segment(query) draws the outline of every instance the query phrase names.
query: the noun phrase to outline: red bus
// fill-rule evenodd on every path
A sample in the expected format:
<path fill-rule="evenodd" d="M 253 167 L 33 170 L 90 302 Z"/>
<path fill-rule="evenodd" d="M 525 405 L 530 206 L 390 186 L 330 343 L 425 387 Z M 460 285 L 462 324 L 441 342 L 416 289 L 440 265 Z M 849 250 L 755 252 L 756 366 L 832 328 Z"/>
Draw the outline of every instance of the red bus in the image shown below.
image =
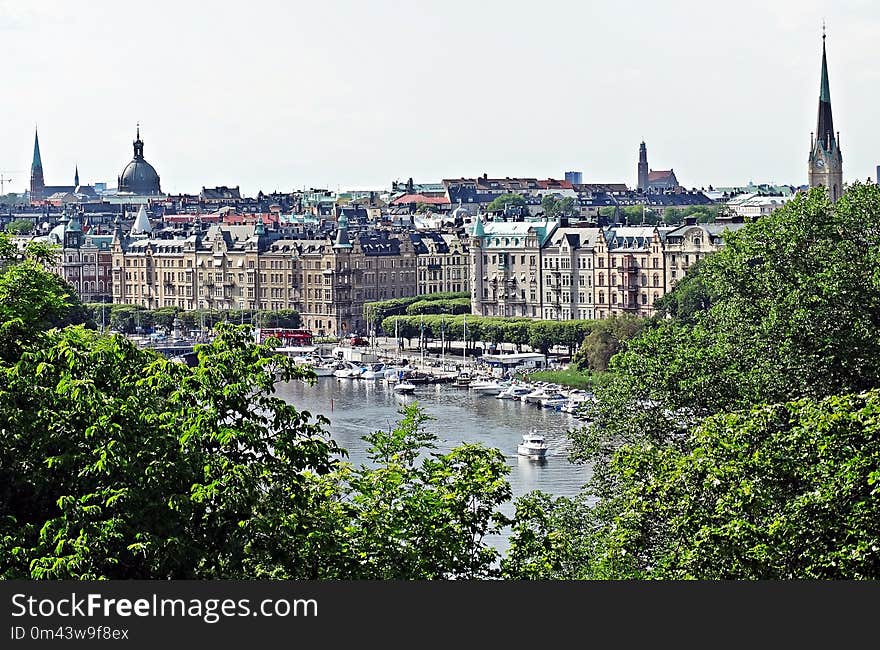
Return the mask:
<path fill-rule="evenodd" d="M 290 347 L 297 346 L 311 346 L 313 335 L 309 330 L 299 329 L 277 328 L 256 328 L 256 335 L 257 342 L 264 343 L 270 338 L 276 338 L 280 341 L 281 345 Z"/>

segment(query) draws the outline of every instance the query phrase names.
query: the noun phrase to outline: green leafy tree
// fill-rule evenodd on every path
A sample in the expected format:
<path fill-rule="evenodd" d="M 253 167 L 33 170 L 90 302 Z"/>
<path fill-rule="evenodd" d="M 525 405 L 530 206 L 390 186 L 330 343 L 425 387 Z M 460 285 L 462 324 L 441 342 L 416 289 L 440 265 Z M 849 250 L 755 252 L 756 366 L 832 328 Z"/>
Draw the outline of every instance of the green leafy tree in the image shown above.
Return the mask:
<path fill-rule="evenodd" d="M 0 374 L 0 419 L 6 434 L 0 442 L 0 471 L 4 495 L 0 520 L 0 574 L 5 578 L 248 578 L 271 575 L 308 577 L 315 559 L 297 557 L 298 548 L 309 549 L 304 530 L 292 524 L 312 504 L 311 477 L 331 472 L 337 448 L 323 431 L 323 419 L 316 422 L 272 394 L 276 381 L 307 376 L 284 358 L 254 344 L 248 328 L 220 326 L 218 337 L 209 345 L 198 347 L 199 366 L 191 369 L 135 347 L 122 337 L 106 337 L 77 328 L 54 331 L 40 351 L 24 356 Z"/>
<path fill-rule="evenodd" d="M 349 564 L 343 577 L 375 579 L 479 579 L 494 575 L 498 552 L 487 543 L 487 536 L 496 534 L 509 522 L 498 507 L 510 498 L 511 490 L 506 478 L 509 469 L 500 451 L 473 444 L 463 444 L 444 454 L 435 452 L 437 437 L 423 428 L 428 418 L 417 404 L 409 404 L 401 411 L 402 419 L 396 427 L 387 431 L 379 430 L 368 435 L 370 466 L 343 469 L 340 473 L 347 522 L 344 545 L 349 551 Z"/>
<path fill-rule="evenodd" d="M 552 195 L 545 195 L 542 199 L 541 204 L 542 210 L 545 216 L 551 219 L 562 217 L 567 217 L 576 216 L 578 211 L 575 199 L 572 197 L 559 197 Z"/>
<path fill-rule="evenodd" d="M 18 234 L 27 234 L 32 232 L 34 228 L 34 224 L 32 220 L 28 219 L 16 219 L 6 224 L 5 228 L 6 232 Z"/>
<path fill-rule="evenodd" d="M 850 404 L 839 413 L 831 407 L 835 396 L 857 394 L 880 385 L 880 244 L 880 188 L 854 183 L 834 205 L 823 188 L 815 188 L 727 237 L 723 249 L 704 260 L 697 274 L 710 303 L 690 319 L 659 319 L 610 360 L 610 380 L 597 388 L 591 424 L 571 433 L 573 458 L 591 462 L 595 470 L 587 493 L 597 501 L 584 534 L 594 554 L 580 573 L 592 577 L 639 577 L 657 575 L 711 576 L 735 554 L 743 564 L 729 564 L 730 571 L 750 575 L 746 558 L 778 559 L 746 525 L 757 522 L 762 534 L 773 531 L 772 545 L 784 549 L 802 549 L 817 539 L 817 553 L 851 552 L 839 521 L 825 525 L 817 518 L 791 525 L 771 516 L 778 503 L 820 492 L 818 508 L 845 511 L 852 504 L 872 510 L 874 503 L 855 491 L 862 471 L 874 472 L 874 451 L 857 442 L 839 458 L 844 465 L 858 463 L 851 490 L 827 468 L 826 452 L 836 454 L 837 438 L 824 442 L 781 441 L 788 436 L 803 438 L 810 426 L 821 432 L 847 420 L 846 410 L 861 411 L 862 406 Z M 772 465 L 794 462 L 803 467 L 823 468 L 808 492 L 785 484 L 789 478 L 775 479 L 762 456 L 771 452 L 754 444 L 769 436 L 785 451 L 773 450 Z M 689 501 L 667 484 L 667 478 L 689 494 L 705 488 L 694 475 L 671 475 L 680 464 L 694 462 L 707 469 L 706 479 L 721 491 L 709 491 L 702 510 L 686 511 Z M 706 531 L 681 551 L 725 559 L 691 565 L 688 558 L 671 551 L 683 539 L 675 531 L 679 521 L 688 524 L 687 533 Z M 790 575 L 818 575 L 818 564 L 789 559 Z M 864 519 L 854 518 L 847 536 L 851 539 L 865 539 Z M 816 404 L 828 415 L 805 420 L 802 412 Z M 853 578 L 867 568 L 827 568 L 826 576 L 845 569 Z M 824 491 L 840 492 L 839 501 L 822 501 Z M 786 412 L 765 404 L 799 402 Z M 764 485 L 749 485 L 750 473 L 761 474 Z M 771 562 L 764 576 L 785 575 Z M 749 506 L 743 520 L 732 516 L 736 508 Z M 712 474 L 713 460 L 730 475 Z M 784 477 L 792 469 L 777 467 Z"/>
<path fill-rule="evenodd" d="M 448 300 L 425 300 L 414 302 L 407 306 L 405 313 L 408 315 L 433 314 L 463 314 L 470 313 L 471 309 L 471 305 L 470 298 L 460 298 Z"/>
<path fill-rule="evenodd" d="M 607 369 L 611 358 L 625 347 L 626 342 L 638 335 L 646 325 L 646 319 L 632 315 L 627 314 L 615 316 L 595 322 L 586 336 L 581 338 L 582 342 L 572 361 L 579 367 L 596 371 L 603 371 Z"/>
<path fill-rule="evenodd" d="M 522 195 L 513 193 L 507 193 L 498 196 L 488 204 L 486 210 L 489 212 L 503 211 L 509 207 L 526 207 L 526 200 Z"/>
<path fill-rule="evenodd" d="M 0 259 L 7 261 L 0 271 L 0 358 L 10 362 L 41 341 L 48 330 L 74 324 L 85 324 L 94 329 L 95 325 L 88 311 L 82 304 L 72 286 L 57 275 L 46 271 L 41 260 L 32 258 L 31 252 L 42 258 L 48 251 L 39 247 L 20 253 L 5 234 L 0 240 Z"/>

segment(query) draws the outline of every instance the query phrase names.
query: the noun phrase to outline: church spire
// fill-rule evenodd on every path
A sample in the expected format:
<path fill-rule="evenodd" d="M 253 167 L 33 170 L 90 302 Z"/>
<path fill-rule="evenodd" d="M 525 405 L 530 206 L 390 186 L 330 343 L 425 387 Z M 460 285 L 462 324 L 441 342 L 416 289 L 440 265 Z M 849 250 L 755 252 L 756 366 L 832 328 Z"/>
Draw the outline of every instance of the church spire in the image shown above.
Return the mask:
<path fill-rule="evenodd" d="M 35 135 L 33 156 L 32 165 L 32 170 L 38 168 L 42 170 L 41 156 L 37 129 L 35 127 Z"/>
<path fill-rule="evenodd" d="M 834 129 L 830 93 L 830 89 L 827 60 L 825 27 L 823 23 L 822 42 L 822 53 L 819 100 L 816 133 L 811 136 L 808 178 L 810 187 L 825 186 L 832 201 L 836 201 L 843 193 L 842 158 L 838 136 Z"/>
<path fill-rule="evenodd" d="M 827 64 L 827 59 L 825 43 L 826 36 L 823 24 L 822 45 L 822 62 L 821 67 L 820 90 L 816 137 L 819 144 L 827 150 L 830 150 L 835 137 L 834 132 Z"/>
<path fill-rule="evenodd" d="M 35 135 L 33 157 L 31 170 L 30 189 L 30 202 L 36 202 L 41 201 L 44 197 L 45 186 L 39 144 L 38 133 L 35 126 Z"/>
<path fill-rule="evenodd" d="M 80 186 L 79 176 L 78 171 L 78 163 L 75 167 L 74 187 L 77 188 Z"/>

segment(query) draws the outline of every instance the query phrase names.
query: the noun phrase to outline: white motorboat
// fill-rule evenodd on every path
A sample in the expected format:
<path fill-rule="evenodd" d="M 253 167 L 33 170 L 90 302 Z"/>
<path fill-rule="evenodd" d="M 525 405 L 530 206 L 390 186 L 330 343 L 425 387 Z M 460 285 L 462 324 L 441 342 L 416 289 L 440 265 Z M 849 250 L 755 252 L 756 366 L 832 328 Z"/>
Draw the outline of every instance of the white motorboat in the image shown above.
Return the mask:
<path fill-rule="evenodd" d="M 511 384 L 507 389 L 503 390 L 496 395 L 496 398 L 501 399 L 521 400 L 522 397 L 532 392 L 533 390 L 530 386 L 519 384 Z"/>
<path fill-rule="evenodd" d="M 552 395 L 543 387 L 539 387 L 534 389 L 529 393 L 521 397 L 521 400 L 528 403 L 539 404 L 541 400 L 549 397 Z"/>
<path fill-rule="evenodd" d="M 385 375 L 386 366 L 382 363 L 375 363 L 370 366 L 359 375 L 359 379 L 370 380 L 382 379 Z"/>
<path fill-rule="evenodd" d="M 540 400 L 540 405 L 544 408 L 551 408 L 555 409 L 559 408 L 568 401 L 568 397 L 560 393 L 556 393 Z"/>
<path fill-rule="evenodd" d="M 308 366 L 314 373 L 318 377 L 332 376 L 338 364 L 319 359 L 306 361 L 303 365 Z"/>
<path fill-rule="evenodd" d="M 359 366 L 358 366 L 353 363 L 344 361 L 339 363 L 333 373 L 334 376 L 338 378 L 355 378 L 360 375 L 363 369 Z"/>
<path fill-rule="evenodd" d="M 457 377 L 453 380 L 452 384 L 454 387 L 465 388 L 469 387 L 472 381 L 472 377 L 470 373 L 465 371 L 459 373 Z"/>
<path fill-rule="evenodd" d="M 416 386 L 412 383 L 406 380 L 396 382 L 393 388 L 393 391 L 399 394 L 410 394 L 414 393 Z"/>
<path fill-rule="evenodd" d="M 506 385 L 493 380 L 483 381 L 472 382 L 470 385 L 470 390 L 474 393 L 482 395 L 487 395 L 494 396 L 499 394 L 509 386 Z"/>
<path fill-rule="evenodd" d="M 523 434 L 523 438 L 517 449 L 518 455 L 524 456 L 535 459 L 544 459 L 548 448 L 544 436 L 539 434 L 534 428 L 527 433 Z"/>

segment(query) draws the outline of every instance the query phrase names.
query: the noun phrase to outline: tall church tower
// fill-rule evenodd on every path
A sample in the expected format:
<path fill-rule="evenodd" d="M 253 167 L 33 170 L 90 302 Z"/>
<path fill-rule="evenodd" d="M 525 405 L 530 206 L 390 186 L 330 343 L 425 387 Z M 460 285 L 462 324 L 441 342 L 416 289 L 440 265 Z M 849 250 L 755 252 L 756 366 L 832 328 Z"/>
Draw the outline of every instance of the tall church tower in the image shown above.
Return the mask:
<path fill-rule="evenodd" d="M 639 152 L 638 175 L 638 189 L 647 193 L 649 180 L 649 172 L 647 158 L 646 145 L 643 140 L 640 145 Z"/>
<path fill-rule="evenodd" d="M 30 188 L 30 199 L 31 203 L 40 201 L 44 199 L 45 187 L 43 171 L 41 160 L 38 135 L 35 129 L 35 136 L 33 156 L 31 171 Z"/>
<path fill-rule="evenodd" d="M 819 104 L 818 111 L 817 128 L 815 134 L 811 134 L 811 148 L 809 158 L 808 178 L 810 187 L 825 186 L 832 201 L 836 201 L 841 195 L 843 189 L 842 172 L 842 158 L 839 143 L 839 133 L 834 132 L 825 46 L 825 35 L 823 27 L 822 59 Z"/>

